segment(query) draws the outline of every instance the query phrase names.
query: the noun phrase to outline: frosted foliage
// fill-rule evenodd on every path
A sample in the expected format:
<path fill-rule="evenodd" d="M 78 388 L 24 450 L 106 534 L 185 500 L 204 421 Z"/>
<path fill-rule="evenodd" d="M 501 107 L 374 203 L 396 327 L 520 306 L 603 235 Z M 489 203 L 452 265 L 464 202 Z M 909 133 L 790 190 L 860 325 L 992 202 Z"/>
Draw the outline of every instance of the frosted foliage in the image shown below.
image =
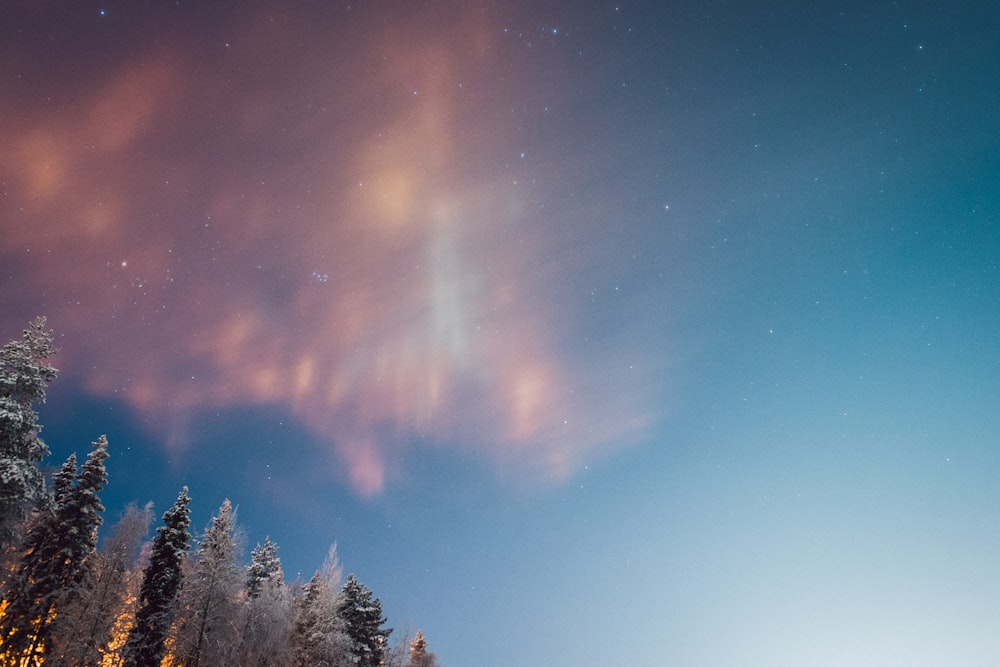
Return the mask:
<path fill-rule="evenodd" d="M 123 651 L 123 667 L 158 667 L 164 654 L 167 632 L 174 619 L 176 612 L 175 602 L 183 581 L 181 563 L 188 550 L 189 502 L 188 489 L 184 486 L 175 503 L 163 516 L 164 525 L 159 528 L 153 542 L 149 563 L 143 573 L 138 612 Z"/>
<path fill-rule="evenodd" d="M 85 666 L 100 665 L 103 657 L 112 651 L 110 646 L 123 614 L 134 613 L 132 598 L 138 591 L 138 572 L 131 569 L 141 542 L 148 531 L 151 515 L 149 506 L 141 510 L 132 504 L 127 509 L 109 537 L 103 540 L 102 549 L 93 556 L 93 564 L 82 586 L 81 594 L 75 602 L 61 607 L 56 622 L 59 628 L 55 653 L 69 664 Z"/>
<path fill-rule="evenodd" d="M 409 662 L 408 667 L 438 667 L 438 665 L 435 654 L 427 651 L 427 642 L 421 630 L 418 630 L 415 637 L 409 644 Z"/>
<path fill-rule="evenodd" d="M 251 563 L 247 569 L 247 576 L 246 585 L 248 597 L 255 598 L 259 594 L 263 585 L 267 582 L 274 582 L 280 585 L 283 581 L 283 573 L 281 568 L 277 545 L 267 537 L 263 545 L 259 544 L 251 552 Z"/>
<path fill-rule="evenodd" d="M 294 655 L 292 643 L 293 621 L 293 597 L 290 589 L 274 579 L 268 579 L 263 581 L 256 596 L 247 599 L 243 608 L 242 623 L 242 633 L 237 664 L 258 667 L 287 667 L 293 664 Z"/>
<path fill-rule="evenodd" d="M 236 528 L 236 514 L 230 502 L 226 499 L 200 539 L 194 555 L 194 561 L 181 593 L 181 622 L 176 635 L 175 656 L 187 667 L 213 666 L 231 664 L 238 646 L 240 630 L 234 622 L 239 616 L 241 608 L 241 595 L 244 589 L 243 572 L 237 562 L 239 543 Z"/>
<path fill-rule="evenodd" d="M 75 475 L 75 456 L 71 456 L 56 475 L 55 484 L 57 490 L 53 506 L 37 513 L 28 525 L 15 575 L 10 578 L 5 595 L 8 605 L 0 624 L 5 664 L 33 664 L 37 657 L 57 655 L 58 649 L 68 643 L 62 640 L 77 630 L 77 617 L 92 579 L 97 527 L 101 524 L 103 507 L 97 497 L 107 480 L 103 461 L 108 457 L 106 439 L 102 436 L 94 447 L 80 473 Z"/>
<path fill-rule="evenodd" d="M 349 636 L 351 637 L 355 663 L 361 667 L 377 667 L 383 663 L 388 645 L 388 638 L 392 630 L 383 626 L 386 620 L 382 615 L 381 603 L 378 598 L 373 597 L 372 591 L 358 581 L 353 575 L 349 575 L 342 591 L 339 614 L 344 621 Z"/>
<path fill-rule="evenodd" d="M 303 589 L 303 596 L 298 605 L 294 630 L 295 666 L 300 667 L 350 667 L 355 664 L 353 659 L 352 642 L 347 633 L 345 625 L 338 613 L 340 598 L 336 589 L 324 575 L 325 566 L 322 571 L 316 573 Z"/>
<path fill-rule="evenodd" d="M 329 549 L 319 574 L 330 588 L 334 590 L 340 587 L 343 574 L 343 570 L 339 560 L 336 543 L 333 543 Z"/>
<path fill-rule="evenodd" d="M 37 465 L 49 452 L 39 435 L 40 427 L 33 405 L 44 403 L 46 387 L 56 377 L 56 369 L 46 364 L 45 360 L 53 354 L 52 332 L 45 329 L 45 318 L 36 318 L 24 332 L 22 340 L 9 342 L 0 349 L 0 543 L 9 542 L 13 537 L 13 526 L 25 517 L 26 509 L 45 500 L 44 479 Z"/>

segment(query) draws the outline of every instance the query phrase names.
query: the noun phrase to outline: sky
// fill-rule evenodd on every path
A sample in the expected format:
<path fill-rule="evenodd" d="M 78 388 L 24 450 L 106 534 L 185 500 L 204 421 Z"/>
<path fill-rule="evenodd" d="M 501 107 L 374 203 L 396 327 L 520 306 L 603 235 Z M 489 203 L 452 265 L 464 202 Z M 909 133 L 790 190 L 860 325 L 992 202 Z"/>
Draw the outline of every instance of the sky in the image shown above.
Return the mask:
<path fill-rule="evenodd" d="M 711 667 L 995 665 L 1000 658 L 1000 119 L 1000 7 L 994 2 L 708 2 L 97 1 L 13 0 L 0 25 L 0 339 L 13 340 L 37 314 L 56 332 L 59 374 L 40 413 L 53 467 L 107 433 L 111 455 L 105 500 L 110 524 L 128 502 L 153 502 L 158 517 L 188 484 L 196 531 L 230 498 L 250 546 L 271 536 L 291 577 L 309 578 L 335 541 L 343 565 L 378 595 L 397 637 L 421 629 L 444 667 L 629 665 Z"/>

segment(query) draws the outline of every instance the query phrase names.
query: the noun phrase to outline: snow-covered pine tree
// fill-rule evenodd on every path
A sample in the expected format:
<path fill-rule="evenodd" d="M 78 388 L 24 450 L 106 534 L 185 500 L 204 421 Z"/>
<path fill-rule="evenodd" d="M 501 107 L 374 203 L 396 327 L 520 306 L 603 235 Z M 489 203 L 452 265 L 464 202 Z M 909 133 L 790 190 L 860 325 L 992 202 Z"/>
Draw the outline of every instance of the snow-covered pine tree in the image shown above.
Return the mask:
<path fill-rule="evenodd" d="M 343 620 L 339 615 L 340 597 L 338 590 L 340 583 L 341 570 L 334 543 L 330 549 L 323 566 L 303 588 L 304 596 L 298 601 L 293 632 L 293 642 L 296 667 L 353 667 L 354 663 L 351 639 L 348 635 Z"/>
<path fill-rule="evenodd" d="M 57 508 L 66 502 L 69 494 L 72 490 L 78 472 L 76 452 L 69 455 L 59 470 L 53 476 L 51 499 L 48 509 L 54 513 Z"/>
<path fill-rule="evenodd" d="M 34 652 L 34 644 L 41 639 L 46 610 L 53 605 L 60 588 L 52 570 L 52 562 L 59 550 L 56 528 L 56 504 L 50 503 L 26 521 L 19 552 L 13 562 L 4 585 L 4 599 L 6 603 L 0 623 L 0 654 L 3 658 L 3 664 L 20 664 L 24 657 Z M 57 503 L 65 502 L 77 473 L 76 454 L 71 454 L 53 477 L 53 495 Z"/>
<path fill-rule="evenodd" d="M 69 534 L 68 547 L 70 551 L 65 552 L 66 558 L 74 562 L 66 571 L 67 579 L 63 582 L 67 586 L 78 583 L 86 567 L 90 566 L 90 558 L 96 550 L 97 530 L 103 522 L 102 514 L 105 508 L 100 502 L 99 494 L 107 482 L 107 475 L 104 461 L 109 457 L 107 437 L 103 435 L 96 442 L 91 444 L 93 448 L 76 478 L 76 483 L 72 491 L 66 494 L 66 502 L 57 506 L 57 514 L 60 518 L 59 529 Z"/>
<path fill-rule="evenodd" d="M 277 545 L 271 541 L 269 537 L 265 537 L 265 542 L 256 546 L 251 553 L 251 564 L 247 567 L 246 589 L 249 597 L 254 598 L 258 596 L 262 586 L 266 582 L 274 582 L 280 585 L 283 581 L 283 574 L 281 568 Z"/>
<path fill-rule="evenodd" d="M 96 547 L 96 532 L 102 521 L 99 494 L 107 480 L 104 462 L 108 455 L 106 437 L 100 436 L 79 474 L 75 474 L 75 455 L 70 456 L 54 479 L 54 502 L 51 510 L 39 512 L 29 526 L 17 571 L 7 589 L 8 604 L 0 626 L 4 655 L 11 664 L 34 664 L 39 656 L 45 654 L 47 663 L 58 665 L 59 661 L 54 649 L 63 607 L 71 608 L 79 602 Z"/>
<path fill-rule="evenodd" d="M 92 576 L 97 543 L 97 530 L 102 525 L 104 507 L 99 498 L 99 494 L 108 481 L 104 463 L 108 456 L 106 436 L 102 435 L 97 442 L 93 443 L 93 448 L 76 478 L 76 483 L 72 491 L 66 494 L 66 501 L 57 505 L 57 528 L 59 540 L 63 542 L 59 597 L 55 606 L 55 616 L 50 622 L 52 630 L 52 640 L 47 648 L 52 655 L 45 662 L 50 665 L 77 665 L 67 657 L 60 655 L 56 650 L 64 637 L 70 637 L 75 631 L 72 610 L 79 609 L 85 600 Z"/>
<path fill-rule="evenodd" d="M 13 541 L 17 524 L 25 518 L 27 510 L 46 501 L 44 478 L 37 465 L 50 451 L 39 436 L 40 426 L 33 405 L 45 403 L 46 387 L 56 376 L 56 369 L 45 362 L 55 351 L 52 342 L 52 332 L 45 329 L 46 321 L 43 316 L 32 321 L 20 341 L 10 341 L 0 349 L 0 547 Z"/>
<path fill-rule="evenodd" d="M 359 667 L 378 667 L 384 660 L 388 645 L 387 641 L 392 629 L 383 627 L 386 620 L 382 615 L 381 603 L 378 598 L 374 598 L 372 591 L 362 584 L 351 574 L 344 585 L 342 592 L 339 613 L 345 624 L 347 632 L 352 641 L 352 650 L 354 654 L 355 664 Z"/>
<path fill-rule="evenodd" d="M 165 642 L 169 628 L 176 615 L 176 600 L 183 583 L 182 563 L 188 551 L 190 536 L 188 530 L 190 522 L 188 489 L 185 485 L 172 507 L 163 514 L 163 525 L 158 530 L 152 546 L 149 563 L 144 571 L 142 584 L 140 588 L 139 605 L 135 620 L 122 651 L 122 667 L 159 667 L 165 652 Z"/>
<path fill-rule="evenodd" d="M 421 630 L 418 630 L 413 640 L 409 642 L 409 662 L 408 667 L 439 667 L 435 654 L 427 651 L 427 642 Z"/>
<path fill-rule="evenodd" d="M 198 542 L 190 572 L 181 593 L 181 622 L 177 633 L 174 651 L 175 660 L 186 667 L 217 667 L 230 664 L 239 646 L 241 628 L 237 625 L 241 603 L 240 597 L 243 591 L 243 573 L 237 562 L 239 543 L 236 526 L 236 513 L 229 500 L 225 500 Z"/>
<path fill-rule="evenodd" d="M 250 564 L 247 568 L 246 590 L 238 664 L 259 667 L 291 667 L 293 657 L 292 642 L 292 613 L 293 599 L 291 591 L 284 585 L 277 545 L 267 537 L 263 545 L 259 544 L 252 551 Z"/>
<path fill-rule="evenodd" d="M 66 664 L 76 667 L 97 667 L 103 664 L 104 656 L 117 656 L 117 639 L 127 631 L 126 618 L 134 617 L 134 598 L 137 594 L 140 574 L 132 569 L 142 542 L 148 532 L 152 513 L 150 504 L 141 509 L 133 503 L 128 506 L 108 537 L 103 539 L 101 547 L 93 557 L 93 563 L 84 582 L 81 596 L 70 604 L 61 606 L 56 622 L 57 628 L 54 655 L 61 657 Z"/>

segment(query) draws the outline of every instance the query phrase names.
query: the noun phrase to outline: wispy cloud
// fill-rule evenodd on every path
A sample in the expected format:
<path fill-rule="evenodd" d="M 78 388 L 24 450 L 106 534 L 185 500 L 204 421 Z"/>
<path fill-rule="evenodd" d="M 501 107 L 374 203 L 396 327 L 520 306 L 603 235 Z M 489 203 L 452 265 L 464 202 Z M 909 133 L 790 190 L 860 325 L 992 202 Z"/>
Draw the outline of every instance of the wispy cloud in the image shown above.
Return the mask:
<path fill-rule="evenodd" d="M 259 16 L 229 24 L 205 44 L 156 40 L 112 70 L 92 74 L 94 83 L 56 106 L 27 92 L 0 104 L 18 105 L 17 121 L 0 126 L 4 229 L 0 248 L 7 270 L 0 292 L 16 318 L 43 311 L 65 336 L 61 365 L 97 394 L 119 396 L 161 429 L 164 443 L 182 450 L 184 439 L 169 437 L 170 425 L 204 407 L 261 404 L 283 405 L 330 444 L 330 461 L 361 495 L 377 493 L 391 480 L 393 451 L 417 440 L 482 454 L 506 469 L 532 471 L 561 480 L 589 458 L 641 439 L 659 407 L 639 351 L 618 340 L 581 354 L 579 321 L 586 318 L 588 269 L 599 256 L 567 257 L 563 245 L 575 211 L 544 210 L 544 187 L 523 160 L 509 94 L 534 82 L 503 83 L 505 65 L 491 28 L 468 19 L 430 30 L 417 20 L 387 25 L 363 22 L 352 29 L 321 27 L 301 18 Z"/>

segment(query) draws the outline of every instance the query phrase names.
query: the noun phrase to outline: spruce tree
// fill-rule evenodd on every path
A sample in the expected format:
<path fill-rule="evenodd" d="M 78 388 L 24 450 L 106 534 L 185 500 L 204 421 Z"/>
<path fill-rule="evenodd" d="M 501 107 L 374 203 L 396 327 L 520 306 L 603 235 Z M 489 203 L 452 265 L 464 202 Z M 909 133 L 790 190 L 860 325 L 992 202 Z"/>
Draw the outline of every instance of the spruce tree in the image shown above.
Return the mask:
<path fill-rule="evenodd" d="M 59 596 L 56 605 L 56 614 L 52 624 L 52 641 L 46 648 L 50 652 L 76 631 L 72 610 L 79 609 L 87 593 L 93 571 L 97 542 L 97 530 L 102 524 L 104 507 L 99 500 L 99 493 L 107 482 L 107 475 L 104 463 L 108 456 L 106 436 L 101 435 L 80 471 L 73 489 L 67 493 L 65 502 L 57 504 L 58 538 L 64 545 L 60 555 Z M 53 664 L 71 664 L 68 659 L 53 660 Z"/>
<path fill-rule="evenodd" d="M 271 541 L 269 537 L 265 537 L 264 545 L 259 544 L 251 551 L 251 563 L 247 569 L 246 588 L 249 598 L 255 598 L 259 595 L 261 588 L 266 582 L 283 583 L 283 574 L 281 568 L 277 545 Z"/>
<path fill-rule="evenodd" d="M 105 508 L 100 502 L 99 493 L 107 482 L 107 475 L 104 462 L 109 456 L 107 449 L 108 444 L 106 436 L 102 435 L 97 442 L 92 444 L 93 448 L 76 479 L 76 483 L 72 491 L 67 494 L 65 502 L 58 505 L 57 513 L 60 517 L 59 530 L 67 538 L 67 550 L 63 554 L 70 564 L 65 571 L 66 578 L 63 583 L 67 587 L 78 584 L 90 562 L 90 558 L 96 549 L 97 539 L 97 530 L 103 522 L 102 514 Z"/>
<path fill-rule="evenodd" d="M 3 664 L 21 664 L 27 656 L 36 653 L 36 641 L 39 645 L 43 639 L 46 611 L 52 606 L 59 591 L 59 585 L 54 572 L 53 561 L 60 549 L 57 530 L 56 505 L 51 504 L 33 515 L 25 524 L 25 531 L 20 550 L 9 572 L 4 588 L 5 609 L 0 624 L 0 646 Z M 54 476 L 54 497 L 64 502 L 72 487 L 77 471 L 75 454 L 71 454 Z"/>
<path fill-rule="evenodd" d="M 427 651 L 428 644 L 421 630 L 418 630 L 413 640 L 409 642 L 409 662 L 408 667 L 438 667 L 438 665 L 435 654 Z"/>
<path fill-rule="evenodd" d="M 290 667 L 292 660 L 292 611 L 293 601 L 291 591 L 284 585 L 277 545 L 266 538 L 263 545 L 259 544 L 252 550 L 251 563 L 246 569 L 245 602 L 243 607 L 242 630 L 237 664 L 258 667 Z"/>
<path fill-rule="evenodd" d="M 32 321 L 20 341 L 11 341 L 0 348 L 0 547 L 10 544 L 14 539 L 16 525 L 25 518 L 27 510 L 36 507 L 46 499 L 44 478 L 37 465 L 50 452 L 38 433 L 41 429 L 33 405 L 45 403 L 46 387 L 56 376 L 56 369 L 45 362 L 55 351 L 52 342 L 52 332 L 45 329 L 46 318 L 40 317 Z"/>
<path fill-rule="evenodd" d="M 163 516 L 164 525 L 159 528 L 153 542 L 149 563 L 145 569 L 140 590 L 139 609 L 123 650 L 123 667 L 159 667 L 165 652 L 165 643 L 168 631 L 176 613 L 176 601 L 183 582 L 182 563 L 188 551 L 190 536 L 188 530 L 190 523 L 188 488 L 184 486 L 175 503 Z"/>
<path fill-rule="evenodd" d="M 107 480 L 104 462 L 108 455 L 106 438 L 102 436 L 96 443 L 80 473 L 76 474 L 75 455 L 70 456 L 55 477 L 53 506 L 49 509 L 39 512 L 29 526 L 15 577 L 11 578 L 7 591 L 8 606 L 0 625 L 4 655 L 11 664 L 34 664 L 44 653 L 54 665 L 59 663 L 53 650 L 62 608 L 71 609 L 80 599 L 96 547 L 96 532 L 102 521 L 99 494 Z"/>
<path fill-rule="evenodd" d="M 382 615 L 381 603 L 378 598 L 374 598 L 372 591 L 358 581 L 352 573 L 344 585 L 338 614 L 344 621 L 348 635 L 351 639 L 355 663 L 359 667 L 378 667 L 384 661 L 387 648 L 387 640 L 392 630 L 383 626 L 386 620 Z"/>
<path fill-rule="evenodd" d="M 293 632 L 293 641 L 296 667 L 354 667 L 353 645 L 343 620 L 339 614 L 340 600 L 339 589 L 341 570 L 336 552 L 336 545 L 332 545 L 322 569 L 317 571 L 303 589 L 304 594 L 298 605 Z"/>
<path fill-rule="evenodd" d="M 239 598 L 243 589 L 243 574 L 237 562 L 239 543 L 236 527 L 236 513 L 229 500 L 225 500 L 198 542 L 191 569 L 182 591 L 182 618 L 174 651 L 176 661 L 186 667 L 219 666 L 228 664 L 238 648 L 241 629 L 235 624 L 239 615 Z"/>
<path fill-rule="evenodd" d="M 81 595 L 69 604 L 60 606 L 59 615 L 56 620 L 55 650 L 51 658 L 58 658 L 61 663 L 75 667 L 98 667 L 117 652 L 117 644 L 127 631 L 126 620 L 134 617 L 134 608 L 129 602 L 138 592 L 138 574 L 129 567 L 135 562 L 142 542 L 148 531 L 151 518 L 151 505 L 140 509 L 134 503 L 129 505 L 109 536 L 101 540 L 101 547 L 92 557 L 93 562 L 83 583 Z M 47 656 L 46 667 L 51 662 Z"/>

